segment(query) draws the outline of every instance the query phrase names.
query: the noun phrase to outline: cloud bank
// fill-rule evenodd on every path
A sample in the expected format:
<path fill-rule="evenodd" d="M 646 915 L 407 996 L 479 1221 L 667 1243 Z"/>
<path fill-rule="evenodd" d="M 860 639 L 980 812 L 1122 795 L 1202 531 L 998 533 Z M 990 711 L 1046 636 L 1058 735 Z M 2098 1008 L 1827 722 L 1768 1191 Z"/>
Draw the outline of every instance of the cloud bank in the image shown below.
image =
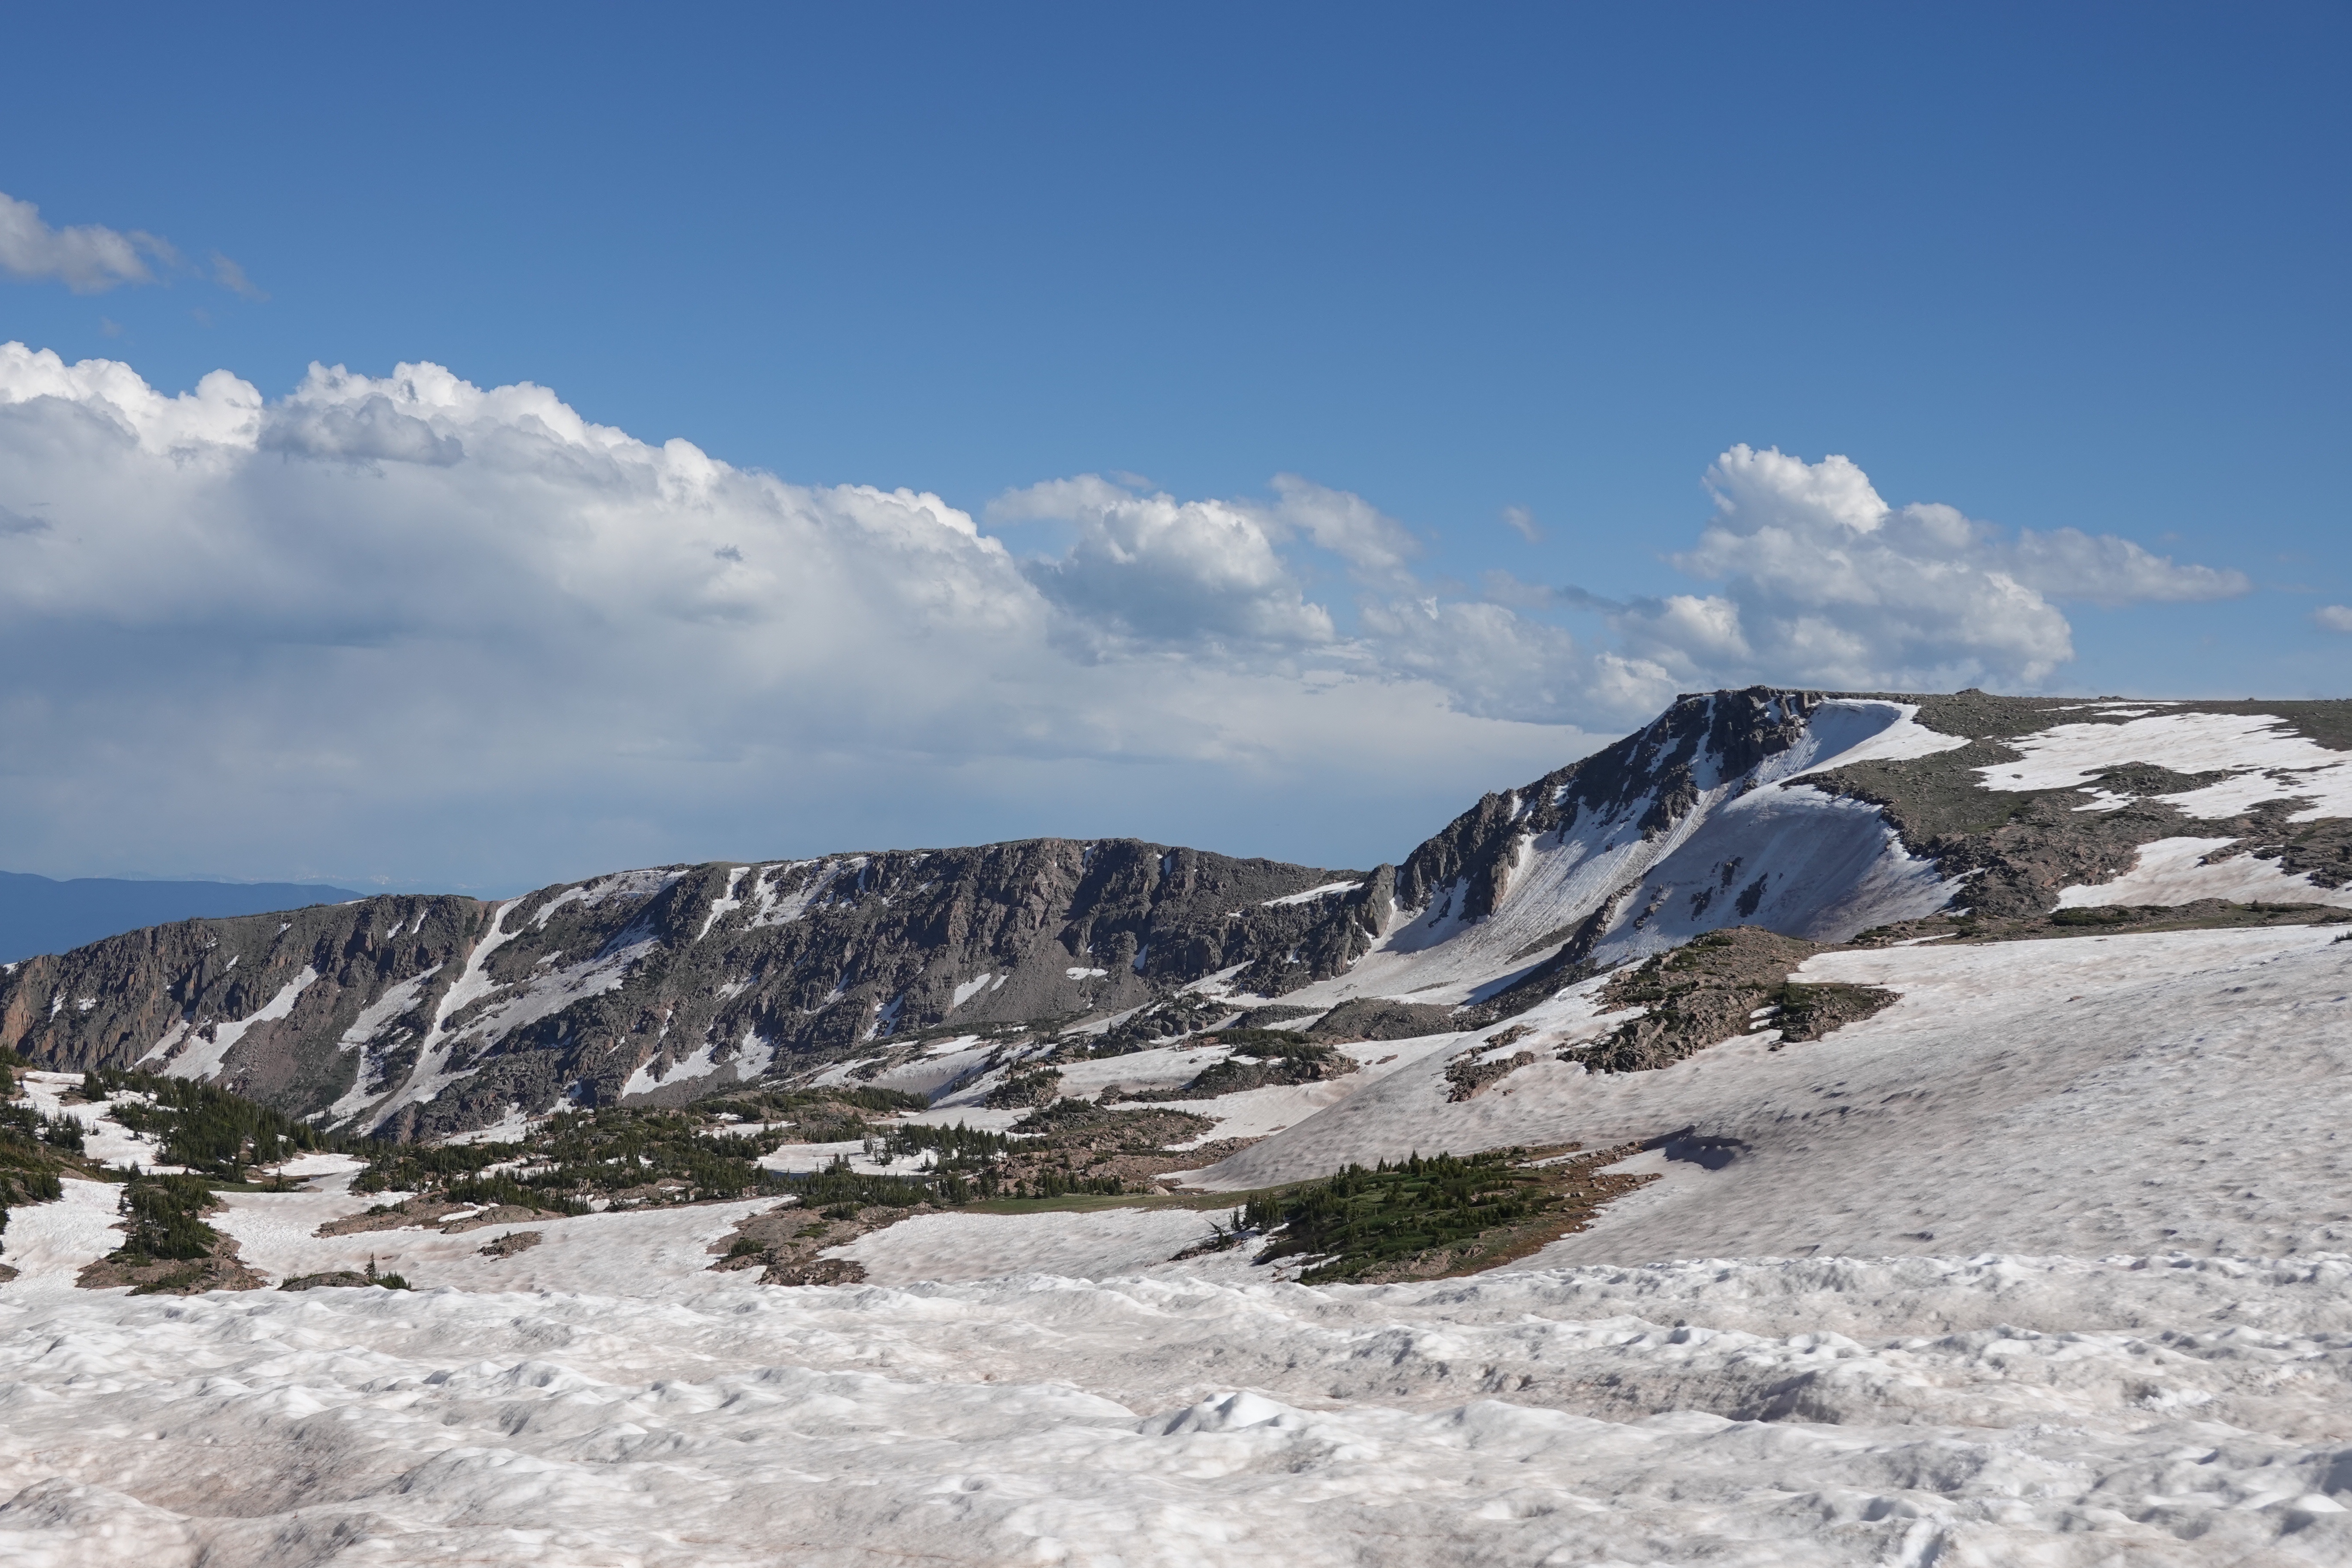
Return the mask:
<path fill-rule="evenodd" d="M 1419 580 L 1420 538 L 1360 497 L 1285 474 L 1260 498 L 1181 499 L 1089 474 L 1002 496 L 981 521 L 923 492 L 799 485 L 587 422 L 542 386 L 477 387 L 430 363 L 374 378 L 321 365 L 277 402 L 225 370 L 170 396 L 122 364 L 0 345 L 0 715 L 13 739 L 0 784 L 8 858 L 25 868 L 537 880 L 656 858 L 959 841 L 1040 831 L 1136 832 L 1335 864 L 1395 855 L 1478 792 L 1569 760 L 1691 687 L 1756 679 L 1851 686 L 2037 683 L 2072 652 L 2059 600 L 2194 599 L 2243 590 L 2235 575 L 2171 563 L 2113 536 L 2009 534 L 1941 506 L 1885 507 L 1853 464 L 1732 448 L 1707 472 L 1717 514 L 1675 565 L 1716 588 L 1624 605 L 1517 584 L 1474 598 Z M 1043 521 L 1064 542 L 1024 556 L 1003 536 Z M 1554 616 L 1598 609 L 1598 635 L 1580 637 Z"/>

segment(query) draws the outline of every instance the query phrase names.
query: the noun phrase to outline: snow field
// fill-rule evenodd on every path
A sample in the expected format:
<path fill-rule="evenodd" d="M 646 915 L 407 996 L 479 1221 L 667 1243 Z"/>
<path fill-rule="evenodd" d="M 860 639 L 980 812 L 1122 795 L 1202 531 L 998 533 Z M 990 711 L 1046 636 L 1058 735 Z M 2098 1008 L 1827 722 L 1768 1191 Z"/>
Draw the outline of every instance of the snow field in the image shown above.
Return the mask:
<path fill-rule="evenodd" d="M 157 1145 L 106 1116 L 109 1105 L 83 1102 L 65 1103 L 64 1095 L 81 1087 L 82 1074 L 35 1070 L 17 1075 L 25 1097 L 37 1110 L 50 1117 L 69 1116 L 81 1122 L 84 1129 L 84 1152 L 89 1158 L 124 1168 L 135 1163 L 147 1170 L 170 1173 L 185 1167 L 156 1163 Z"/>
<path fill-rule="evenodd" d="M 2341 1257 L 2282 1265 L 2206 1259 L 1987 1259 L 1699 1263 L 1513 1274 L 1412 1287 L 1318 1289 L 1165 1279 L 1097 1285 L 1033 1277 L 952 1286 L 533 1295 L 344 1290 L 161 1300 L 12 1287 L 0 1302 L 0 1557 L 26 1568 L 457 1563 L 674 1565 L 1054 1563 L 1093 1565 L 1598 1563 L 2070 1565 L 2340 1563 L 2352 1555 L 2345 1376 L 2352 1358 L 2352 1272 Z"/>
<path fill-rule="evenodd" d="M 2310 903 L 2352 907 L 2352 886 L 2332 889 L 2318 887 L 2306 875 L 2285 873 L 2275 862 L 2243 854 L 2206 865 L 2200 860 L 2237 842 L 2231 838 L 2183 837 L 2155 840 L 2140 847 L 2133 868 L 2108 882 L 2063 888 L 2056 900 L 2059 908 L 2125 905 L 2179 905 L 2212 898 L 2235 902 Z"/>
<path fill-rule="evenodd" d="M 2342 1085 L 2352 1073 L 2352 944 L 2337 944 L 2338 928 L 2283 927 L 1853 951 L 1816 956 L 1797 977 L 1887 986 L 1903 999 L 1870 1019 L 1777 1051 L 1769 1032 L 1731 1039 L 1660 1071 L 1594 1076 L 1543 1049 L 1556 1035 L 1598 1032 L 1586 985 L 1527 1015 L 1539 1058 L 1474 1100 L 1450 1104 L 1437 1054 L 1209 1170 L 1202 1184 L 1233 1191 L 1317 1176 L 1349 1161 L 1573 1141 L 1596 1148 L 1685 1131 L 1732 1142 L 1727 1164 L 1646 1157 L 1666 1178 L 1608 1206 L 1591 1227 L 1540 1253 L 1544 1262 L 1628 1261 L 1713 1256 L 1869 1256 L 2021 1250 L 2087 1256 L 2174 1249 L 2268 1257 L 2352 1247 L 2352 1132 L 2344 1122 Z"/>
<path fill-rule="evenodd" d="M 1271 1283 L 1297 1270 L 1253 1267 L 1250 1246 L 1171 1264 L 1176 1254 L 1212 1238 L 1212 1219 L 1223 1222 L 1232 1211 L 1126 1207 L 1020 1215 L 956 1213 L 917 1216 L 827 1250 L 824 1256 L 856 1260 L 873 1284 L 905 1286 L 1002 1278 L 1008 1259 L 1018 1258 L 1020 1271 L 1091 1280 L 1163 1273 L 1232 1281 Z"/>
<path fill-rule="evenodd" d="M 2148 714 L 2119 723 L 2071 723 L 2002 742 L 2022 753 L 2020 761 L 1978 770 L 1984 787 L 1994 790 L 2033 791 L 2087 786 L 2100 771 L 2136 763 L 2156 764 L 2187 775 L 2223 772 L 2231 776 L 2202 788 L 2161 797 L 2191 817 L 2217 818 L 2236 816 L 2263 802 L 2300 797 L 2312 803 L 2289 820 L 2352 816 L 2352 753 L 2328 750 L 2268 715 L 2190 712 Z"/>

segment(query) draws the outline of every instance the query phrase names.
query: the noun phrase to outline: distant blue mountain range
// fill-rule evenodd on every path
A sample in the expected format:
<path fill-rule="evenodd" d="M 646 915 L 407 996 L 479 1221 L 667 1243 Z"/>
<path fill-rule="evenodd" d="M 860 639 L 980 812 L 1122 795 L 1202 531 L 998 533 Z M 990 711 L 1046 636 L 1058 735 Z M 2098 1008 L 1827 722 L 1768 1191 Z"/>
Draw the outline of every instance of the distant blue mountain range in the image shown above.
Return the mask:
<path fill-rule="evenodd" d="M 354 890 L 324 885 L 79 879 L 59 881 L 36 875 L 0 872 L 0 963 L 44 953 L 63 952 L 106 937 L 148 926 L 202 917 L 214 918 L 260 913 L 365 897 Z"/>

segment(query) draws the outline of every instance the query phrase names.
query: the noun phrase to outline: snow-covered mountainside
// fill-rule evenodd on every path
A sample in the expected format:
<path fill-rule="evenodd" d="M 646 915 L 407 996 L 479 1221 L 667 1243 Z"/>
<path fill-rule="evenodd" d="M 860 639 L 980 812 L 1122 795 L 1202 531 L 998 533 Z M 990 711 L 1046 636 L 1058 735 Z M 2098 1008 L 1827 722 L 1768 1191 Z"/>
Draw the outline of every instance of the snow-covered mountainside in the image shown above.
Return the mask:
<path fill-rule="evenodd" d="M 496 905 L 458 898 L 384 897 L 268 916 L 162 926 L 13 966 L 0 983 L 0 1041 L 55 1068 L 136 1067 L 212 1081 L 331 1124 L 422 1137 L 494 1122 L 514 1106 L 536 1114 L 561 1104 L 673 1101 L 901 1039 L 926 1028 L 1069 1019 L 1137 1005 L 1169 988 L 1226 971 L 1269 988 L 1343 967 L 1380 925 L 1357 875 L 1123 841 L 1039 840 L 965 849 L 653 868 L 554 887 Z"/>
<path fill-rule="evenodd" d="M 2352 903 L 2352 703 L 2090 703 L 1987 696 L 1836 695 L 1757 688 L 1685 697 L 1633 736 L 1519 789 L 1491 795 L 1399 862 L 1359 874 L 1241 859 L 1130 841 L 1059 841 L 644 869 L 556 887 L 504 903 L 393 896 L 266 917 L 182 922 L 11 965 L 0 978 L 0 1039 L 49 1068 L 143 1067 L 218 1082 L 323 1124 L 425 1138 L 575 1104 L 672 1103 L 759 1079 L 794 1079 L 852 1061 L 894 1075 L 942 1036 L 978 1032 L 1003 1067 L 1005 1047 L 1115 1018 L 1181 990 L 1318 1011 L 1353 1002 L 1357 1037 L 1431 1033 L 1444 1008 L 1464 1026 L 1523 1013 L 1579 979 L 1734 925 L 1831 944 L 1958 908 L 2011 921 L 2106 905 Z M 916 1073 L 927 1093 L 954 1075 Z"/>
<path fill-rule="evenodd" d="M 32 1071 L 0 1111 L 0 1559 L 26 1564 L 395 1562 L 1160 1563 L 2307 1564 L 2352 1562 L 2352 1161 L 2340 1132 L 2352 1058 L 2352 703 L 2132 703 L 1752 690 L 1692 696 L 1606 752 L 1478 805 L 1397 865 L 1339 873 L 1127 845 L 1060 843 L 628 872 L 493 906 L 408 899 L 165 928 L 12 969 L 0 994 L 7 1033 L 58 1068 L 139 1062 L 267 1091 L 283 1109 L 440 1144 L 331 1142 L 195 1084 Z M 139 1206 L 179 1192 L 205 1251 L 136 1258 Z M 1360 1228 L 1311 1255 L 1289 1247 L 1320 1203 Z M 1518 1184 L 1449 1210 L 1441 1187 L 1482 1170 Z M 1353 1275 L 1325 1271 L 1379 1234 L 1410 1238 Z M 1475 1245 L 1427 1239 L 1469 1213 Z"/>

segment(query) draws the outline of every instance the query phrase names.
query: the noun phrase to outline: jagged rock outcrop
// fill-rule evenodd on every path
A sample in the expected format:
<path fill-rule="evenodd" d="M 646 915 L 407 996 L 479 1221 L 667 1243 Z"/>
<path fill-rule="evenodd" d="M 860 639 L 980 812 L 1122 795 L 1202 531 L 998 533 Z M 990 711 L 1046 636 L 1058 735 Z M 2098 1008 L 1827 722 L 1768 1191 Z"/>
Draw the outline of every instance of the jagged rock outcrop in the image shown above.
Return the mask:
<path fill-rule="evenodd" d="M 971 848 L 656 868 L 559 886 L 497 905 L 459 898 L 381 898 L 272 915 L 160 926 L 16 965 L 0 980 L 0 1041 L 58 1068 L 144 1066 L 215 1080 L 280 1108 L 405 1137 L 494 1121 L 507 1108 L 678 1099 L 925 1028 L 1058 1018 L 1136 1005 L 1171 987 L 1232 969 L 1244 986 L 1277 990 L 1341 971 L 1379 932 L 1381 910 L 1361 876 L 1129 841 L 1037 840 Z"/>

